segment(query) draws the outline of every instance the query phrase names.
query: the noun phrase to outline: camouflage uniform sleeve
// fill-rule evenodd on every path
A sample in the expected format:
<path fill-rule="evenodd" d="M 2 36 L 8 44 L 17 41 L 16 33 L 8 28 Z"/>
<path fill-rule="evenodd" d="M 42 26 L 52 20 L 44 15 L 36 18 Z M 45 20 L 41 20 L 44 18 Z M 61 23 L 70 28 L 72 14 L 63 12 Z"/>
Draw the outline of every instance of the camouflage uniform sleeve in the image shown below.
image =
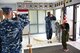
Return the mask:
<path fill-rule="evenodd" d="M 1 22 L 0 25 L 0 48 L 2 48 L 1 45 L 2 47 L 1 41 L 2 43 L 1 36 Z M 3 49 L 0 49 L 0 53 L 1 51 Z"/>
<path fill-rule="evenodd" d="M 22 27 L 23 28 L 30 23 L 29 18 L 25 15 L 27 14 L 23 14 L 18 16 Z"/>
<path fill-rule="evenodd" d="M 50 18 L 48 16 L 46 17 L 45 18 L 46 23 L 50 22 Z"/>
<path fill-rule="evenodd" d="M 2 30 L 1 32 L 2 26 L 0 21 L 0 38 L 1 36 Z"/>

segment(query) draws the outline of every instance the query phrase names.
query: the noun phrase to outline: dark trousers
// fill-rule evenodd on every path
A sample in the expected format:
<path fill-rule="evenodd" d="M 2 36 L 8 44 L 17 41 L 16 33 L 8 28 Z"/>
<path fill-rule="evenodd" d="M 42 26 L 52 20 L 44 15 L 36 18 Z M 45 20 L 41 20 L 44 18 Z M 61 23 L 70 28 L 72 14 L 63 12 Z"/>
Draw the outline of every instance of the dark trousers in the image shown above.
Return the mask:
<path fill-rule="evenodd" d="M 48 40 L 52 38 L 52 29 L 50 29 L 47 33 L 47 38 Z"/>
<path fill-rule="evenodd" d="M 62 40 L 63 49 L 67 49 L 67 43 L 63 41 Z"/>
<path fill-rule="evenodd" d="M 62 32 L 62 41 L 63 49 L 67 49 L 67 43 L 66 43 L 68 40 L 69 35 L 68 32 Z"/>

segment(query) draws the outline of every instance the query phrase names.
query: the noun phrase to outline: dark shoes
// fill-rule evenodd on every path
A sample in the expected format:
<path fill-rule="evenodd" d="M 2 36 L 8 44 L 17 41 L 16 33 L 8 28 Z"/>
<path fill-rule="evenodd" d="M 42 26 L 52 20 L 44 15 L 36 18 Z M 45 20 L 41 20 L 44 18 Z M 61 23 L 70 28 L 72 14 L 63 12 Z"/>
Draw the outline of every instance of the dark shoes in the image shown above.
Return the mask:
<path fill-rule="evenodd" d="M 48 41 L 48 43 L 52 43 L 52 41 Z"/>
<path fill-rule="evenodd" d="M 52 43 L 52 41 L 49 42 Z"/>

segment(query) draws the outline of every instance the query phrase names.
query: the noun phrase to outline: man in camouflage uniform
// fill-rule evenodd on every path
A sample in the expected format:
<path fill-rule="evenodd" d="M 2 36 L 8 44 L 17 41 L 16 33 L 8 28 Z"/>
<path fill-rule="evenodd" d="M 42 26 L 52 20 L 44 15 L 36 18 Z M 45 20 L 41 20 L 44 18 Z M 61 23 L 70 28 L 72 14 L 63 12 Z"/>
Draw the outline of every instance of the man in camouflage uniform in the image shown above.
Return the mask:
<path fill-rule="evenodd" d="M 52 20 L 54 20 L 55 19 L 56 21 L 56 17 L 55 16 L 51 16 L 51 13 L 49 12 L 47 12 L 48 16 L 46 18 L 45 16 L 46 28 L 46 32 L 48 43 L 52 43 L 51 39 L 52 37 L 52 22 L 51 24 Z"/>
<path fill-rule="evenodd" d="M 22 31 L 25 25 L 26 26 L 29 22 L 28 18 L 24 15 L 20 15 L 19 17 L 17 16 L 18 19 L 16 20 L 12 20 L 11 11 L 12 9 L 8 7 L 3 7 L 2 9 L 3 11 L 3 15 L 4 13 L 5 19 L 4 20 L 0 22 L 0 31 L 1 45 L 2 45 L 1 48 L 2 48 L 0 53 L 20 53 L 21 49 L 22 45 L 21 47 L 22 37 Z"/>

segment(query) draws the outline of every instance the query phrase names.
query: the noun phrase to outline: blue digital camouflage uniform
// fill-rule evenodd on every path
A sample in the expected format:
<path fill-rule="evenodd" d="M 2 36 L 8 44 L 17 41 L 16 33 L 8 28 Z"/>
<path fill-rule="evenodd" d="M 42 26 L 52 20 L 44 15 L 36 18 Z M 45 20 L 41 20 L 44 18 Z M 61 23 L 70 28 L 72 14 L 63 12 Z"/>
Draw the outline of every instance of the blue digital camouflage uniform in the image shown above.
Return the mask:
<path fill-rule="evenodd" d="M 45 16 L 46 26 L 46 30 L 47 38 L 48 40 L 52 38 L 52 32 L 56 31 L 55 30 L 51 28 L 55 27 L 55 25 L 54 26 L 52 25 L 56 23 L 53 23 L 53 21 L 56 21 L 56 17 L 55 16 L 49 17 L 51 16 L 47 16 L 46 18 Z"/>
<path fill-rule="evenodd" d="M 21 15 L 17 18 L 20 18 L 16 21 L 7 19 L 5 19 L 1 22 L 0 23 L 0 34 L 1 42 L 1 46 L 2 48 L 1 53 L 20 53 L 21 48 L 22 46 L 21 47 L 22 37 L 22 31 L 25 25 L 26 26 L 28 23 L 29 25 L 29 20 L 28 19 L 25 15 Z"/>
<path fill-rule="evenodd" d="M 48 41 L 50 38 L 51 40 L 52 35 L 52 31 L 51 20 L 49 16 L 48 16 L 46 18 L 45 16 L 46 27 L 46 31 Z"/>

